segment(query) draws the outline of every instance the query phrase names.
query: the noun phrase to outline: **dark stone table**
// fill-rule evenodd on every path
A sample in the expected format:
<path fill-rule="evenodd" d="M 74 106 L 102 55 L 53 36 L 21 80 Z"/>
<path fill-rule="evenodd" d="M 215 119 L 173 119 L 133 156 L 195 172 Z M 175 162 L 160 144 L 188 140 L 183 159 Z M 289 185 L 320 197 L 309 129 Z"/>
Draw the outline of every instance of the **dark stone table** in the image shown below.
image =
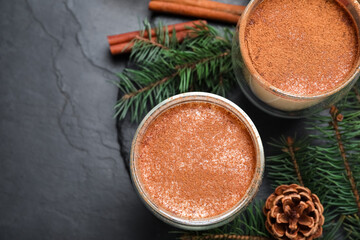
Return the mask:
<path fill-rule="evenodd" d="M 118 89 L 111 82 L 117 80 L 115 74 L 123 69 L 127 63 L 127 56 L 113 57 L 109 54 L 106 35 L 137 30 L 142 19 L 147 18 L 154 22 L 161 20 L 167 24 L 188 20 L 184 18 L 160 15 L 152 15 L 147 8 L 148 0 L 94 0 L 80 1 L 0 0 L 0 115 L 0 239 L 167 239 L 173 237 L 167 231 L 174 230 L 154 217 L 143 205 L 133 189 L 124 162 L 128 157 L 130 143 L 137 125 L 126 120 L 119 124 L 119 139 L 113 107 L 117 99 Z M 266 154 L 272 153 L 267 144 L 271 137 L 276 138 L 282 134 L 291 134 L 303 124 L 303 120 L 290 120 L 274 118 L 263 113 L 248 102 L 236 88 L 230 93 L 229 98 L 240 105 L 250 116 L 257 126 L 265 146 Z M 266 178 L 256 198 L 266 198 L 271 192 L 270 185 Z M 246 3 L 246 1 L 234 0 L 225 2 L 234 3 Z"/>

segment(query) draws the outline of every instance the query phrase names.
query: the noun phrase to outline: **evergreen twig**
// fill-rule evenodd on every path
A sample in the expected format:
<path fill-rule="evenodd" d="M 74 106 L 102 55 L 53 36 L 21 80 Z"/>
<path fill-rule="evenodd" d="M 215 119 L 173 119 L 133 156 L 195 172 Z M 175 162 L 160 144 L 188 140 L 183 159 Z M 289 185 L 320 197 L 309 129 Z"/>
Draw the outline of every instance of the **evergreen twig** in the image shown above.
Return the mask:
<path fill-rule="evenodd" d="M 277 186 L 285 184 L 288 185 L 294 183 L 304 186 L 308 186 L 308 182 L 304 183 L 304 181 L 310 178 L 313 171 L 310 164 L 305 164 L 308 144 L 308 140 L 306 138 L 300 139 L 289 137 L 281 137 L 280 140 L 274 140 L 268 144 L 280 150 L 277 154 L 267 157 L 267 166 L 269 179 L 273 181 L 272 185 L 275 189 Z"/>
<path fill-rule="evenodd" d="M 299 170 L 299 166 L 296 159 L 295 154 L 295 152 L 299 150 L 299 147 L 294 148 L 294 142 L 293 138 L 289 137 L 287 137 L 287 147 L 282 149 L 282 151 L 289 153 L 290 156 L 293 163 L 294 167 L 297 177 L 298 180 L 301 186 L 304 186 L 303 180 Z"/>
<path fill-rule="evenodd" d="M 310 129 L 316 133 L 311 135 L 312 144 L 309 148 L 317 170 L 314 176 L 318 183 L 316 189 L 322 192 L 321 198 L 325 208 L 329 210 L 326 223 L 338 218 L 342 222 L 344 215 L 359 214 L 359 195 L 358 191 L 359 183 L 360 169 L 359 165 L 360 161 L 360 102 L 358 98 L 358 94 L 359 84 L 357 84 L 344 100 L 340 101 L 337 105 L 330 108 L 329 115 L 318 115 L 311 118 Z M 360 236 L 360 222 L 356 221 L 349 221 L 349 216 L 345 216 L 344 230 L 348 232 L 347 238 L 352 239 L 360 239 L 358 238 L 351 238 L 351 236 Z"/>
<path fill-rule="evenodd" d="M 136 36 L 135 38 L 140 41 L 147 44 L 153 45 L 153 46 L 168 50 L 169 48 L 162 44 L 158 42 L 151 41 L 150 39 L 146 39 L 146 38 L 140 36 Z"/>
<path fill-rule="evenodd" d="M 189 28 L 198 37 L 192 38 L 186 38 L 182 44 L 177 42 L 174 32 L 170 38 L 169 33 L 160 24 L 156 30 L 156 43 L 149 33 L 149 39 L 140 36 L 135 39 L 130 58 L 135 65 L 134 68 L 126 68 L 123 72 L 118 74 L 120 81 L 116 83 L 123 95 L 118 101 L 115 107 L 116 111 L 115 115 L 122 119 L 130 112 L 131 120 L 139 120 L 147 111 L 149 107 L 152 107 L 170 96 L 180 93 L 191 91 L 206 91 L 221 95 L 225 95 L 226 90 L 230 88 L 235 81 L 233 74 L 231 58 L 230 54 L 232 34 L 229 30 L 225 29 L 223 36 L 214 28 L 208 25 L 195 26 L 197 28 Z M 144 22 L 145 31 L 150 31 L 151 27 L 149 23 Z"/>
<path fill-rule="evenodd" d="M 334 105 L 330 109 L 329 113 L 330 113 L 332 119 L 332 123 L 331 123 L 334 129 L 340 153 L 343 160 L 347 176 L 351 185 L 351 189 L 354 195 L 358 210 L 358 214 L 360 214 L 360 199 L 355 180 L 349 163 L 347 157 L 342 139 L 342 136 L 340 132 L 338 122 L 342 121 L 344 117 L 338 110 Z"/>
<path fill-rule="evenodd" d="M 359 89 L 359 85 L 356 85 L 353 91 L 350 92 L 347 98 L 339 102 L 336 106 L 331 108 L 329 115 L 319 115 L 311 117 L 310 130 L 316 132 L 310 136 L 313 143 L 309 148 L 313 155 L 313 160 L 316 165 L 317 170 L 314 177 L 319 183 L 317 189 L 322 192 L 321 200 L 334 210 L 334 216 L 353 214 L 359 212 L 358 190 L 359 182 L 360 170 L 359 166 L 360 160 L 360 103 L 357 99 L 355 91 Z"/>

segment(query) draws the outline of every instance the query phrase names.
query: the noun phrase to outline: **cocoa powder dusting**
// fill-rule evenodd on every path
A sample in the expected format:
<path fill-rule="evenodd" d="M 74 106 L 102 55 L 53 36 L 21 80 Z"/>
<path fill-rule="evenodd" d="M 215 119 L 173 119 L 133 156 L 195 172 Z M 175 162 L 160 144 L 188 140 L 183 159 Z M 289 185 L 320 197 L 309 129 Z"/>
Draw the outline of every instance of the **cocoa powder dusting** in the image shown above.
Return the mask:
<path fill-rule="evenodd" d="M 180 217 L 188 219 L 198 219 L 216 216 L 228 210 L 241 200 L 250 185 L 255 171 L 256 159 L 253 141 L 247 129 L 237 117 L 223 108 L 209 103 L 197 102 L 181 104 L 165 111 L 151 123 L 137 144 L 136 154 L 138 171 L 142 185 L 150 198 L 156 205 Z"/>
<path fill-rule="evenodd" d="M 325 93 L 334 89 L 345 80 L 347 76 L 354 67 L 358 57 L 358 34 L 354 21 L 348 12 L 336 0 L 264 0 L 254 10 L 249 17 L 245 32 L 245 39 L 251 60 L 257 72 L 270 84 L 286 92 L 302 96 Z"/>

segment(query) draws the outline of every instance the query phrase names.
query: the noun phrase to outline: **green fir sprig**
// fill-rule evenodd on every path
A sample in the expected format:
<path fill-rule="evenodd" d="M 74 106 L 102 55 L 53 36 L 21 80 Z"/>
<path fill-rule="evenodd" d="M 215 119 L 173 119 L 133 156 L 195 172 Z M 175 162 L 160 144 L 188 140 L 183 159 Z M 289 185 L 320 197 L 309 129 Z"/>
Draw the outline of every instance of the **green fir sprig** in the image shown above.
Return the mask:
<path fill-rule="evenodd" d="M 304 138 L 300 139 L 289 137 L 281 137 L 280 140 L 274 140 L 268 144 L 279 150 L 278 154 L 268 157 L 266 167 L 268 171 L 268 176 L 271 181 L 272 179 L 272 186 L 274 189 L 278 186 L 283 184 L 288 185 L 294 183 L 303 186 L 305 180 L 307 186 L 307 181 L 311 176 L 312 171 L 311 167 L 303 162 L 306 158 L 308 144 L 308 139 Z"/>
<path fill-rule="evenodd" d="M 151 41 L 151 33 L 148 39 L 141 37 L 134 39 L 134 46 L 130 58 L 135 67 L 131 68 L 127 68 L 118 74 L 120 81 L 116 83 L 123 94 L 115 106 L 117 116 L 122 120 L 130 111 L 131 120 L 138 120 L 152 107 L 167 98 L 176 94 L 192 91 L 205 91 L 225 96 L 224 95 L 234 82 L 234 78 L 230 53 L 231 47 L 232 33 L 229 29 L 225 29 L 223 34 L 211 26 L 203 24 L 191 29 L 191 37 L 186 38 L 182 43 L 177 42 L 175 35 L 171 38 L 168 31 L 160 25 L 156 28 L 157 36 L 156 42 Z M 149 23 L 145 23 L 145 31 L 150 31 L 151 27 Z"/>
<path fill-rule="evenodd" d="M 332 211 L 331 220 L 345 215 L 344 229 L 347 233 L 347 239 L 360 239 L 353 236 L 360 236 L 360 221 L 355 221 L 356 217 L 350 217 L 354 214 L 360 216 L 360 198 L 359 194 L 360 186 L 360 99 L 358 94 L 359 90 L 359 84 L 356 84 L 353 89 L 344 100 L 340 101 L 336 106 L 332 106 L 326 115 L 319 115 L 311 117 L 309 122 L 310 128 L 314 133 L 309 136 L 314 144 L 309 147 L 309 151 L 313 152 L 313 160 L 317 165 L 315 178 L 319 184 L 318 189 L 323 192 L 322 201 Z"/>
<path fill-rule="evenodd" d="M 331 107 L 328 114 L 313 116 L 309 122 L 310 128 L 315 133 L 310 135 L 312 141 L 318 143 L 310 147 L 310 151 L 314 152 L 313 160 L 318 164 L 315 179 L 323 184 L 321 187 L 324 194 L 324 200 L 330 207 L 331 205 L 338 214 L 352 214 L 356 213 L 360 214 L 360 199 L 359 195 L 360 183 L 360 110 L 359 112 L 360 102 L 357 98 L 356 93 L 359 89 L 359 85 L 355 85 L 354 89 L 345 100 L 341 101 L 335 106 Z"/>

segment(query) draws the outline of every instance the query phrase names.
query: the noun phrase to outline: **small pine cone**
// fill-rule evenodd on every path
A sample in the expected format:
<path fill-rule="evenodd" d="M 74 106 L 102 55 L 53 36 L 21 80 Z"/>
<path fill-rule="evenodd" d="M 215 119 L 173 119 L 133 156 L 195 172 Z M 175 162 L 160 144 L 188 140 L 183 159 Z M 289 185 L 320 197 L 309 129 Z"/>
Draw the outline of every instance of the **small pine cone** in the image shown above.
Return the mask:
<path fill-rule="evenodd" d="M 322 234 L 322 225 L 324 224 L 323 207 L 317 195 L 311 193 L 311 192 L 308 188 L 300 186 L 296 184 L 290 185 L 282 185 L 276 188 L 275 192 L 268 197 L 263 210 L 267 218 L 265 224 L 267 229 L 276 239 L 287 240 L 311 240 L 320 237 Z"/>

